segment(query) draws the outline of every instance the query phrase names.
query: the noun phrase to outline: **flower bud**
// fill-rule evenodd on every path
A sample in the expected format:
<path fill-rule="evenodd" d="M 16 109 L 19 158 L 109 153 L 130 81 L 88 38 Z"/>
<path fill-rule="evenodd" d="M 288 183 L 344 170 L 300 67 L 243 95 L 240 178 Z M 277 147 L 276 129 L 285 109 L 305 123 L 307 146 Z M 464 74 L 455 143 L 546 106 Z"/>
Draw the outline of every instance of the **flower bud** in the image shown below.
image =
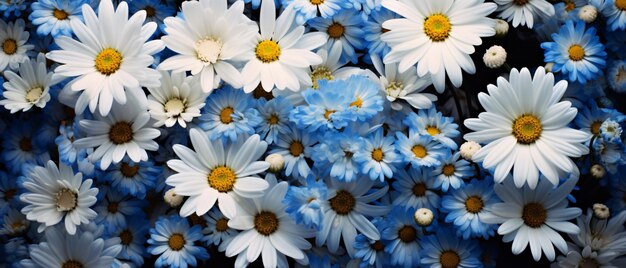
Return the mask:
<path fill-rule="evenodd" d="M 606 219 L 610 216 L 610 212 L 609 208 L 605 205 L 603 204 L 597 203 L 593 205 L 593 212 L 595 217 L 601 219 Z"/>
<path fill-rule="evenodd" d="M 509 24 L 505 21 L 500 19 L 496 19 L 496 24 L 495 29 L 497 38 L 498 37 L 502 37 L 506 36 L 509 30 Z"/>
<path fill-rule="evenodd" d="M 174 188 L 172 188 L 165 192 L 164 197 L 164 201 L 169 205 L 172 207 L 176 207 L 180 205 L 182 203 L 183 199 L 183 197 L 179 195 L 178 195 L 174 192 Z"/>
<path fill-rule="evenodd" d="M 587 23 L 591 23 L 596 20 L 598 14 L 598 10 L 592 5 L 587 5 L 580 8 L 580 9 L 578 13 L 578 17 L 582 20 Z"/>
<path fill-rule="evenodd" d="M 280 172 L 283 169 L 284 165 L 284 159 L 282 155 L 274 153 L 269 155 L 264 160 L 270 164 L 269 171 L 276 173 Z"/>
<path fill-rule="evenodd" d="M 590 172 L 593 177 L 597 179 L 599 179 L 603 178 L 605 174 L 605 168 L 598 164 L 594 164 L 590 169 Z"/>
<path fill-rule="evenodd" d="M 472 159 L 473 155 L 481 149 L 481 145 L 473 141 L 467 141 L 460 146 L 460 153 L 463 158 L 468 161 L 472 161 Z"/>
<path fill-rule="evenodd" d="M 507 54 L 506 50 L 503 47 L 495 45 L 491 47 L 484 53 L 483 60 L 486 66 L 490 68 L 495 69 L 500 67 L 506 62 Z"/>
<path fill-rule="evenodd" d="M 414 217 L 415 220 L 418 225 L 423 226 L 423 227 L 428 226 L 432 223 L 434 216 L 433 212 L 430 209 L 426 208 L 420 208 L 415 212 Z"/>

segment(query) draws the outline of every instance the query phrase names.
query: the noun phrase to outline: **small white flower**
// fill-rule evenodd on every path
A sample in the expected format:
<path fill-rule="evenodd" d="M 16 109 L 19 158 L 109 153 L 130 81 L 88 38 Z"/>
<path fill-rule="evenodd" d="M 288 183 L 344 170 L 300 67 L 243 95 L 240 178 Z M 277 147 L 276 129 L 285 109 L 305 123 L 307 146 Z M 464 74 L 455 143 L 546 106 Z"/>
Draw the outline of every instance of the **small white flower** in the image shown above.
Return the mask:
<path fill-rule="evenodd" d="M 490 68 L 495 69 L 500 67 L 504 64 L 505 64 L 507 58 L 507 54 L 506 50 L 502 47 L 497 45 L 495 45 L 491 47 L 484 53 L 483 60 L 486 66 Z"/>
<path fill-rule="evenodd" d="M 598 13 L 598 12 L 597 8 L 592 5 L 588 5 L 581 7 L 578 13 L 578 18 L 579 18 L 587 23 L 590 23 L 596 20 Z"/>
<path fill-rule="evenodd" d="M 461 145 L 460 148 L 460 153 L 463 158 L 468 161 L 472 161 L 472 156 L 482 148 L 481 145 L 474 141 L 467 141 Z"/>
<path fill-rule="evenodd" d="M 430 209 L 426 208 L 420 208 L 415 212 L 414 217 L 417 224 L 421 226 L 429 226 L 432 222 L 434 218 L 434 214 L 433 213 Z"/>
<path fill-rule="evenodd" d="M 618 139 L 620 138 L 622 133 L 622 129 L 620 125 L 616 121 L 609 119 L 607 119 L 601 124 L 600 129 L 603 136 L 604 137 L 608 137 L 608 139 L 612 141 L 613 140 Z"/>
<path fill-rule="evenodd" d="M 171 75 L 167 72 L 161 70 L 161 85 L 158 87 L 148 87 L 150 94 L 148 97 L 148 109 L 152 118 L 156 120 L 153 126 L 158 127 L 164 125 L 167 127 L 171 127 L 178 123 L 181 127 L 186 128 L 188 122 L 201 115 L 200 109 L 205 106 L 205 100 L 208 94 L 202 91 L 199 84 L 199 80 L 192 77 L 186 77 L 185 72 L 173 73 Z"/>
<path fill-rule="evenodd" d="M 275 173 L 279 172 L 283 169 L 285 162 L 284 158 L 281 154 L 275 153 L 268 155 L 264 160 L 270 164 L 269 169 L 271 171 Z"/>
<path fill-rule="evenodd" d="M 89 207 L 94 205 L 97 201 L 96 196 L 98 192 L 98 188 L 91 188 L 93 180 L 89 179 L 83 181 L 82 173 L 74 173 L 71 167 L 60 163 L 58 168 L 53 161 L 48 161 L 45 167 L 36 166 L 27 176 L 23 186 L 27 191 L 27 193 L 20 195 L 20 201 L 29 204 L 20 211 L 25 214 L 28 220 L 41 223 L 37 231 L 42 232 L 48 227 L 53 226 L 63 221 L 68 234 L 75 234 L 77 226 L 87 223 L 96 218 L 97 213 Z"/>
<path fill-rule="evenodd" d="M 37 58 L 20 64 L 19 69 L 19 75 L 11 71 L 5 71 L 4 74 L 8 80 L 4 85 L 5 90 L 2 95 L 7 99 L 0 100 L 0 105 L 4 105 L 4 107 L 14 113 L 18 111 L 29 111 L 34 105 L 42 109 L 51 98 L 49 92 L 50 87 L 60 82 L 62 77 L 55 75 L 51 72 L 47 72 L 45 56 L 40 53 Z"/>
<path fill-rule="evenodd" d="M 605 168 L 598 164 L 594 164 L 590 169 L 590 172 L 593 177 L 597 179 L 599 179 L 603 178 L 605 174 Z"/>
<path fill-rule="evenodd" d="M 597 203 L 593 205 L 593 208 L 594 216 L 600 219 L 607 219 L 610 215 L 610 211 L 608 207 L 606 205 Z"/>
<path fill-rule="evenodd" d="M 164 201 L 169 205 L 172 207 L 176 207 L 180 205 L 183 201 L 183 196 L 177 195 L 174 190 L 173 188 L 165 192 L 164 197 Z"/>
<path fill-rule="evenodd" d="M 505 21 L 500 19 L 496 19 L 495 32 L 496 30 L 496 36 L 501 37 L 503 37 L 507 35 L 509 30 L 509 26 L 508 22 Z"/>

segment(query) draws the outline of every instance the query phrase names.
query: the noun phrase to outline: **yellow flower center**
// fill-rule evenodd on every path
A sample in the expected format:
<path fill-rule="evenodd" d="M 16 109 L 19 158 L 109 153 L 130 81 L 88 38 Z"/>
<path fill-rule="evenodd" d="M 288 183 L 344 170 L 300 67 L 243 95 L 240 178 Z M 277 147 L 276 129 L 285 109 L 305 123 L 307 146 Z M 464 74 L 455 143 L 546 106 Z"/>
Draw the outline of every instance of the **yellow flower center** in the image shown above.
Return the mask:
<path fill-rule="evenodd" d="M 55 194 L 55 204 L 58 212 L 59 211 L 64 212 L 71 211 L 75 209 L 77 205 L 77 199 L 78 195 L 72 190 L 67 188 L 63 188 Z"/>
<path fill-rule="evenodd" d="M 401 82 L 395 81 L 391 81 L 387 87 L 386 86 L 387 95 L 395 98 L 400 96 L 400 94 L 403 88 L 403 84 Z"/>
<path fill-rule="evenodd" d="M 448 38 L 451 31 L 451 24 L 449 20 L 445 15 L 441 14 L 433 14 L 425 19 L 424 26 L 424 31 L 427 36 L 434 42 L 439 42 L 444 41 Z"/>
<path fill-rule="evenodd" d="M 578 61 L 582 60 L 585 56 L 585 52 L 583 48 L 579 45 L 572 45 L 568 50 L 569 58 L 574 61 Z"/>
<path fill-rule="evenodd" d="M 131 178 L 138 174 L 139 166 L 140 165 L 136 164 L 131 166 L 131 165 L 126 162 L 123 162 L 120 167 L 120 171 L 124 177 L 129 178 Z"/>
<path fill-rule="evenodd" d="M 219 118 L 220 116 L 220 121 L 224 124 L 229 124 L 232 122 L 233 122 L 232 114 L 234 113 L 234 109 L 231 107 L 225 107 L 220 113 Z"/>
<path fill-rule="evenodd" d="M 602 122 L 600 121 L 594 121 L 591 125 L 590 127 L 592 134 L 596 135 L 600 134 L 600 129 Z"/>
<path fill-rule="evenodd" d="M 183 235 L 182 235 L 178 233 L 175 233 L 171 235 L 168 241 L 168 245 L 171 249 L 175 251 L 179 251 L 184 247 L 185 243 L 186 243 L 184 238 Z"/>
<path fill-rule="evenodd" d="M 334 113 L 336 111 L 334 110 L 326 110 L 324 116 L 325 119 L 330 120 L 330 115 Z"/>
<path fill-rule="evenodd" d="M 414 145 L 411 150 L 417 158 L 422 158 L 426 156 L 427 155 L 427 151 L 425 147 L 421 145 Z"/>
<path fill-rule="evenodd" d="M 279 119 L 277 115 L 275 114 L 271 114 L 268 118 L 267 120 L 268 124 L 273 125 L 275 125 L 279 123 Z"/>
<path fill-rule="evenodd" d="M 197 41 L 195 44 L 196 55 L 199 60 L 205 63 L 210 63 L 212 64 L 217 62 L 220 56 L 223 44 L 220 40 L 212 37 L 208 37 Z"/>
<path fill-rule="evenodd" d="M 299 141 L 294 141 L 290 144 L 289 148 L 290 154 L 295 157 L 297 157 L 301 155 L 304 151 L 304 147 L 302 143 Z"/>
<path fill-rule="evenodd" d="M 569 12 L 575 9 L 576 8 L 575 3 L 574 3 L 570 0 L 564 0 L 565 8 L 566 11 Z"/>
<path fill-rule="evenodd" d="M 275 232 L 278 228 L 279 224 L 279 220 L 273 212 L 263 211 L 254 216 L 254 226 L 257 231 L 258 232 L 263 235 L 268 236 Z"/>
<path fill-rule="evenodd" d="M 409 243 L 414 242 L 417 237 L 417 232 L 415 228 L 409 225 L 404 225 L 398 232 L 398 236 L 402 242 L 407 243 Z"/>
<path fill-rule="evenodd" d="M 450 250 L 446 250 L 441 253 L 439 260 L 442 268 L 457 268 L 460 263 L 461 262 L 460 257 L 457 252 Z"/>
<path fill-rule="evenodd" d="M 524 206 L 522 213 L 522 218 L 525 224 L 530 227 L 534 228 L 538 228 L 542 226 L 547 218 L 547 212 L 542 204 L 536 203 L 529 203 Z"/>
<path fill-rule="evenodd" d="M 525 144 L 529 144 L 533 143 L 540 138 L 542 131 L 542 126 L 540 121 L 536 116 L 532 115 L 525 114 L 516 119 L 513 123 L 512 130 L 512 135 L 517 139 L 518 143 Z"/>
<path fill-rule="evenodd" d="M 336 22 L 334 22 L 328 27 L 327 32 L 329 36 L 329 37 L 334 38 L 336 39 L 342 37 L 345 32 L 345 27 L 342 25 Z"/>
<path fill-rule="evenodd" d="M 225 218 L 221 218 L 216 221 L 216 228 L 215 226 L 216 231 L 220 232 L 224 232 L 228 230 L 228 222 L 229 220 Z"/>
<path fill-rule="evenodd" d="M 112 48 L 106 48 L 99 53 L 96 57 L 95 62 L 95 67 L 97 71 L 104 75 L 110 75 L 114 73 L 121 68 L 122 61 L 122 57 L 121 53 L 116 50 Z"/>
<path fill-rule="evenodd" d="M 67 19 L 69 15 L 66 11 L 55 8 L 52 13 L 55 18 L 59 20 L 63 20 Z"/>
<path fill-rule="evenodd" d="M 626 0 L 615 0 L 615 6 L 622 11 L 626 11 Z"/>
<path fill-rule="evenodd" d="M 443 175 L 447 176 L 451 176 L 454 175 L 455 171 L 455 166 L 452 164 L 447 164 L 442 167 L 442 171 Z"/>
<path fill-rule="evenodd" d="M 415 196 L 420 197 L 424 196 L 426 194 L 427 188 L 425 184 L 423 183 L 418 183 L 414 185 L 411 190 Z"/>
<path fill-rule="evenodd" d="M 441 133 L 439 129 L 435 126 L 427 126 L 426 129 L 427 133 L 428 133 L 432 136 L 434 136 Z"/>
<path fill-rule="evenodd" d="M 36 87 L 31 89 L 26 93 L 25 98 L 25 100 L 30 103 L 34 103 L 38 101 L 42 95 L 43 91 L 44 90 L 40 87 Z"/>
<path fill-rule="evenodd" d="M 133 133 L 132 129 L 131 124 L 130 124 L 126 122 L 116 122 L 110 129 L 109 134 L 109 138 L 113 143 L 117 145 L 126 143 L 132 140 L 133 138 Z"/>
<path fill-rule="evenodd" d="M 341 215 L 345 215 L 351 212 L 354 208 L 356 204 L 356 201 L 352 194 L 344 190 L 339 190 L 334 197 L 329 200 L 330 206 L 337 214 Z"/>
<path fill-rule="evenodd" d="M 208 176 L 208 182 L 210 186 L 220 192 L 228 192 L 232 190 L 234 186 L 236 179 L 236 175 L 233 169 L 229 167 L 223 166 L 218 166 L 212 170 Z"/>
<path fill-rule="evenodd" d="M 467 211 L 471 213 L 478 213 L 483 210 L 484 204 L 481 198 L 477 196 L 469 196 L 465 201 L 465 206 Z"/>
<path fill-rule="evenodd" d="M 270 40 L 264 40 L 259 43 L 256 47 L 256 57 L 261 61 L 265 63 L 268 63 L 273 62 L 278 60 L 281 53 L 281 49 L 277 42 Z"/>
<path fill-rule="evenodd" d="M 133 240 L 133 236 L 131 232 L 127 229 L 124 229 L 119 235 L 120 240 L 122 245 L 129 245 L 131 244 Z"/>
<path fill-rule="evenodd" d="M 314 5 L 320 5 L 324 3 L 324 0 L 310 0 L 310 3 Z"/>
<path fill-rule="evenodd" d="M 84 266 L 80 262 L 73 260 L 68 260 L 62 264 L 61 268 L 83 268 Z"/>
<path fill-rule="evenodd" d="M 372 159 L 379 162 L 383 160 L 384 154 L 381 148 L 377 148 L 373 150 L 371 154 Z"/>
<path fill-rule="evenodd" d="M 164 111 L 173 115 L 176 116 L 180 115 L 181 113 L 185 111 L 185 105 L 183 101 L 179 98 L 171 98 L 165 103 L 164 107 Z"/>
<path fill-rule="evenodd" d="M 17 51 L 17 44 L 16 40 L 12 39 L 9 38 L 4 41 L 2 45 L 3 52 L 8 55 L 12 55 L 16 53 Z"/>
<path fill-rule="evenodd" d="M 334 78 L 329 68 L 325 66 L 318 66 L 318 67 L 314 69 L 311 73 L 312 84 L 312 88 L 317 89 L 319 88 L 318 81 L 319 80 L 323 79 L 327 80 L 331 80 Z"/>
<path fill-rule="evenodd" d="M 350 103 L 350 105 L 348 106 L 354 107 L 361 108 L 361 107 L 363 103 L 362 99 L 357 96 L 356 95 L 356 100 L 354 102 Z"/>

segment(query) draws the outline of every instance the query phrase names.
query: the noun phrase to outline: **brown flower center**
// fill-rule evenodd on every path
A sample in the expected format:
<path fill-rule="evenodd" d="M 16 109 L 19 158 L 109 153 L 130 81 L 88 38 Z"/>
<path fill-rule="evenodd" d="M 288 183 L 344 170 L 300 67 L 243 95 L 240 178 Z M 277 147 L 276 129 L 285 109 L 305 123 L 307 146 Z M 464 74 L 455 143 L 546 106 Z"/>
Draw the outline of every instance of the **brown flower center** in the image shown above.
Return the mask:
<path fill-rule="evenodd" d="M 66 11 L 55 8 L 52 13 L 55 18 L 59 20 L 65 20 L 67 19 L 69 15 Z"/>
<path fill-rule="evenodd" d="M 327 32 L 329 36 L 329 37 L 334 38 L 336 39 L 342 37 L 345 32 L 345 27 L 342 25 L 336 22 L 334 22 L 328 27 Z"/>
<path fill-rule="evenodd" d="M 176 233 L 175 233 L 171 235 L 168 241 L 168 245 L 172 250 L 177 251 L 181 250 L 185 245 L 186 242 L 182 234 Z"/>
<path fill-rule="evenodd" d="M 513 0 L 513 3 L 518 6 L 523 6 L 527 4 L 530 0 Z"/>
<path fill-rule="evenodd" d="M 119 235 L 120 240 L 122 245 L 129 245 L 131 244 L 133 240 L 133 236 L 129 229 L 124 229 Z"/>
<path fill-rule="evenodd" d="M 55 204 L 58 211 L 62 211 L 64 212 L 71 211 L 75 209 L 77 205 L 77 199 L 78 195 L 72 190 L 67 188 L 63 188 L 55 194 Z"/>
<path fill-rule="evenodd" d="M 220 232 L 224 232 L 228 230 L 228 222 L 229 220 L 225 218 L 221 218 L 216 221 L 216 231 Z"/>
<path fill-rule="evenodd" d="M 263 211 L 255 216 L 254 221 L 254 226 L 257 231 L 261 234 L 267 236 L 271 235 L 273 233 L 278 229 L 279 221 L 275 214 L 267 211 Z"/>
<path fill-rule="evenodd" d="M 109 131 L 109 138 L 113 143 L 117 145 L 126 143 L 132 141 L 133 137 L 133 132 L 132 127 L 130 123 L 121 121 L 116 123 L 112 126 L 111 127 Z"/>
<path fill-rule="evenodd" d="M 140 165 L 136 164 L 132 166 L 125 162 L 124 162 L 121 164 L 120 171 L 124 177 L 129 178 L 131 178 L 138 174 L 139 166 Z"/>
<path fill-rule="evenodd" d="M 356 201 L 352 194 L 344 190 L 339 190 L 334 197 L 329 200 L 330 206 L 337 214 L 341 215 L 345 215 L 351 212 L 354 208 L 356 204 Z"/>
<path fill-rule="evenodd" d="M 384 249 L 384 244 L 379 240 L 377 241 L 375 241 L 372 245 L 371 243 L 371 248 L 375 250 L 376 251 L 383 251 Z"/>
<path fill-rule="evenodd" d="M 420 182 L 421 183 L 417 183 L 412 187 L 412 191 L 415 196 L 420 197 L 424 196 L 426 194 L 427 188 L 425 184 Z"/>
<path fill-rule="evenodd" d="M 440 263 L 442 267 L 443 268 L 457 268 L 460 263 L 460 257 L 457 252 L 450 250 L 446 250 L 441 253 L 440 258 Z"/>
<path fill-rule="evenodd" d="M 18 49 L 16 40 L 12 39 L 9 38 L 4 41 L 2 45 L 3 52 L 8 55 L 12 55 L 16 53 Z"/>
<path fill-rule="evenodd" d="M 119 203 L 117 202 L 110 202 L 107 207 L 107 210 L 108 212 L 113 214 L 118 212 Z"/>
<path fill-rule="evenodd" d="M 407 225 L 403 226 L 398 232 L 398 235 L 401 241 L 405 243 L 409 243 L 414 242 L 417 237 L 417 232 L 415 228 L 411 226 Z"/>
<path fill-rule="evenodd" d="M 144 9 L 146 12 L 147 17 L 151 17 L 155 16 L 156 12 L 155 8 L 151 6 L 146 6 Z"/>
<path fill-rule="evenodd" d="M 450 176 L 454 175 L 455 171 L 455 166 L 452 164 L 447 164 L 442 167 L 442 173 L 446 176 Z"/>
<path fill-rule="evenodd" d="M 61 268 L 83 268 L 84 266 L 80 262 L 73 260 L 68 260 L 62 264 Z"/>
<path fill-rule="evenodd" d="M 590 127 L 592 134 L 596 135 L 600 134 L 600 129 L 602 122 L 600 121 L 594 121 L 591 125 Z"/>
<path fill-rule="evenodd" d="M 477 196 L 471 196 L 466 199 L 465 204 L 466 210 L 471 213 L 478 213 L 483 210 L 484 204 L 481 198 Z"/>
<path fill-rule="evenodd" d="M 290 144 L 289 148 L 290 154 L 295 157 L 297 157 L 301 155 L 304 151 L 304 147 L 302 143 L 299 141 L 294 141 Z"/>
<path fill-rule="evenodd" d="M 533 228 L 538 228 L 544 224 L 547 217 L 547 212 L 542 204 L 536 203 L 529 203 L 524 206 L 522 213 L 522 218 L 525 224 Z"/>
<path fill-rule="evenodd" d="M 381 148 L 377 148 L 373 150 L 371 154 L 372 159 L 379 162 L 383 160 L 384 154 Z"/>
<path fill-rule="evenodd" d="M 229 124 L 232 122 L 233 122 L 232 114 L 234 113 L 234 109 L 231 107 L 227 107 L 221 110 L 219 117 L 220 117 L 220 121 L 224 124 Z"/>
<path fill-rule="evenodd" d="M 22 151 L 27 152 L 31 152 L 33 148 L 31 139 L 26 137 L 23 137 L 19 142 L 19 147 Z"/>

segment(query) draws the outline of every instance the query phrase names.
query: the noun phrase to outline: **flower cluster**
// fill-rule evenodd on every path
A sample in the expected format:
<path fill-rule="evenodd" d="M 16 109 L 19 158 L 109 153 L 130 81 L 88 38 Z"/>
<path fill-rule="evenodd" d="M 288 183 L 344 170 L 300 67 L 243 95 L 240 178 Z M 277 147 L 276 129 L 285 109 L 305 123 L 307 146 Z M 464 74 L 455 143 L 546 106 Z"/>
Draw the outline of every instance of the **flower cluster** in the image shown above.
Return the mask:
<path fill-rule="evenodd" d="M 626 0 L 210 0 L 188 1 L 162 0 L 16 0 L 0 2 L 0 240 L 0 267 L 186 267 L 262 265 L 266 267 L 493 267 L 513 262 L 558 267 L 626 267 L 626 119 L 624 102 L 626 90 Z"/>

